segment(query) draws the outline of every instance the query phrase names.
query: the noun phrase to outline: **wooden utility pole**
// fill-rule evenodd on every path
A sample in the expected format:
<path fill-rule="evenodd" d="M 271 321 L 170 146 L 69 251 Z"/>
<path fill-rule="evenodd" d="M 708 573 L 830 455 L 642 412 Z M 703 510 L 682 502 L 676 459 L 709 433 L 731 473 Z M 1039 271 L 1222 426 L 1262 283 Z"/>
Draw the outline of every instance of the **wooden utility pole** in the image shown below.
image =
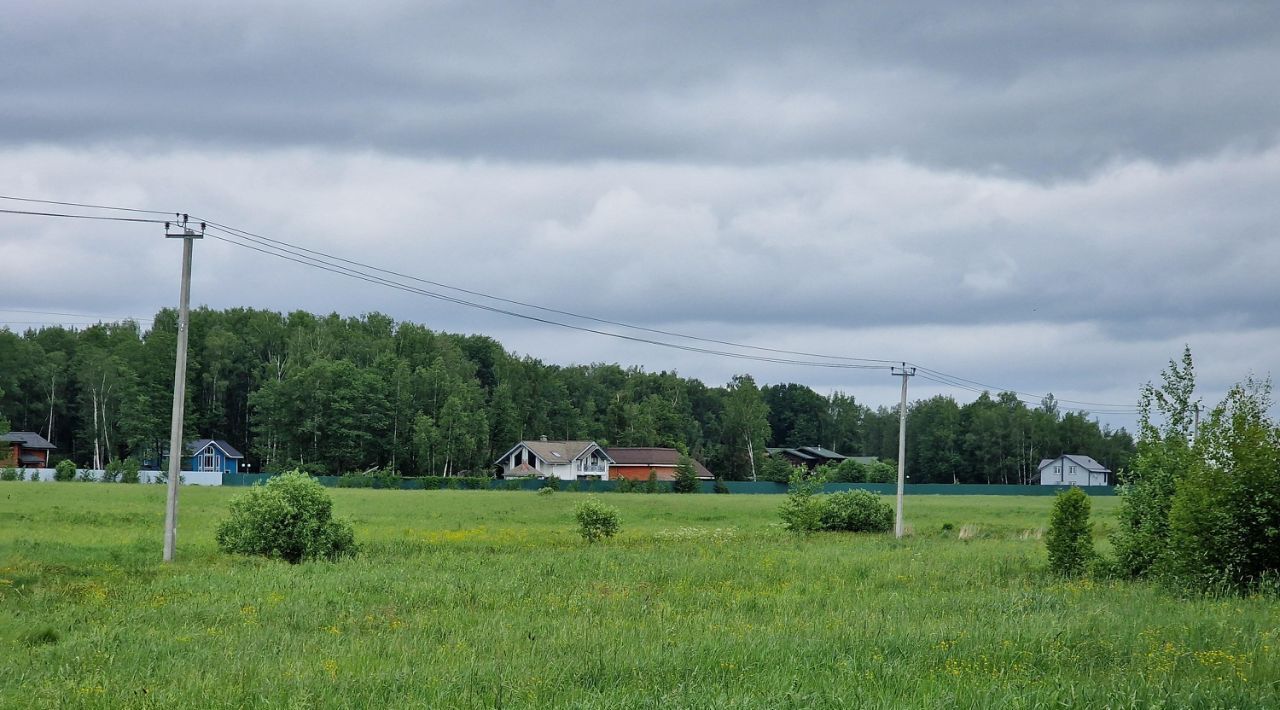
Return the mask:
<path fill-rule="evenodd" d="M 907 367 L 904 362 L 901 367 L 891 367 L 891 375 L 902 377 L 900 408 L 900 425 L 898 455 L 898 466 L 895 532 L 896 538 L 902 538 L 904 534 L 903 504 L 905 479 L 906 423 L 907 389 L 908 378 L 915 375 L 916 367 Z"/>
<path fill-rule="evenodd" d="M 187 354 L 188 350 L 190 285 L 193 241 L 203 237 L 206 224 L 202 223 L 198 232 L 188 226 L 188 215 L 179 215 L 175 223 L 165 222 L 166 238 L 183 238 L 183 257 L 181 279 L 175 372 L 169 451 L 163 561 L 169 563 L 173 561 L 176 547 L 177 523 L 178 489 L 185 444 L 183 440 Z M 171 232 L 171 225 L 177 230 Z"/>

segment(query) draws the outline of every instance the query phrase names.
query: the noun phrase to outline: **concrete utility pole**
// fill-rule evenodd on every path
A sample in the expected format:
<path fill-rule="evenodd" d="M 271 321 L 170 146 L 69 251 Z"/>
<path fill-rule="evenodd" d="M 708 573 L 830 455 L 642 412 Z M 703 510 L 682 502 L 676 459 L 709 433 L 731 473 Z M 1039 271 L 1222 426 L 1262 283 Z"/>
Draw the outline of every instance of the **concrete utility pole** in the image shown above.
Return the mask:
<path fill-rule="evenodd" d="M 895 527 L 895 537 L 901 539 L 904 534 L 903 504 L 905 479 L 906 423 L 907 391 L 907 382 L 909 377 L 916 375 L 916 367 L 907 367 L 904 361 L 901 367 L 891 367 L 891 375 L 902 377 L 900 409 L 900 429 L 899 438 L 897 492 Z"/>
<path fill-rule="evenodd" d="M 182 214 L 173 225 L 178 231 L 171 231 L 171 222 L 165 222 L 166 238 L 183 238 L 183 256 L 173 400 L 169 451 L 163 561 L 169 563 L 173 561 L 176 546 L 178 489 L 185 444 L 183 440 L 185 397 L 185 382 L 188 346 L 190 286 L 193 240 L 203 238 L 205 224 L 201 223 L 198 232 L 188 226 L 189 215 Z"/>

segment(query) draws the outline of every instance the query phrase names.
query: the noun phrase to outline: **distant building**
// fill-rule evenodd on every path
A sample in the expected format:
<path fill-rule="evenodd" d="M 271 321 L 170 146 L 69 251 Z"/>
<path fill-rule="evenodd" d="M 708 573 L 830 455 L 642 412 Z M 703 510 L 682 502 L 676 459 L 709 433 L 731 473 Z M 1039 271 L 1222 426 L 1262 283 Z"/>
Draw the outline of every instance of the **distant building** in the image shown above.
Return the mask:
<path fill-rule="evenodd" d="M 57 449 L 54 445 L 37 433 L 33 432 L 19 432 L 15 431 L 0 435 L 0 467 L 43 468 L 48 468 L 49 458 L 49 452 Z"/>
<path fill-rule="evenodd" d="M 188 443 L 186 449 L 194 453 L 183 459 L 182 471 L 209 472 L 237 473 L 245 456 L 224 440 L 200 439 Z M 162 469 L 167 467 L 167 455 L 161 465 Z"/>
<path fill-rule="evenodd" d="M 1043 459 L 1038 466 L 1039 485 L 1105 486 L 1109 484 L 1110 470 L 1089 456 L 1077 454 L 1064 454 L 1055 459 Z"/>
<path fill-rule="evenodd" d="M 494 462 L 501 478 L 555 478 L 561 480 L 609 480 L 610 466 L 613 461 L 603 448 L 593 441 L 549 441 L 545 436 L 537 440 L 519 442 Z"/>
<path fill-rule="evenodd" d="M 610 467 L 610 474 L 614 479 L 647 480 L 651 470 L 655 473 L 658 481 L 674 481 L 680 454 L 678 450 L 670 448 L 642 447 L 610 447 L 605 450 L 613 462 Z M 699 480 L 713 480 L 715 476 L 701 463 L 693 459 L 693 464 Z"/>
<path fill-rule="evenodd" d="M 768 448 L 767 453 L 771 456 L 780 456 L 795 466 L 802 466 L 809 470 L 828 463 L 838 464 L 849 457 L 843 455 L 820 446 L 805 446 L 794 448 Z M 857 457 L 861 463 L 865 459 L 869 459 L 868 463 L 875 461 L 874 457 Z"/>

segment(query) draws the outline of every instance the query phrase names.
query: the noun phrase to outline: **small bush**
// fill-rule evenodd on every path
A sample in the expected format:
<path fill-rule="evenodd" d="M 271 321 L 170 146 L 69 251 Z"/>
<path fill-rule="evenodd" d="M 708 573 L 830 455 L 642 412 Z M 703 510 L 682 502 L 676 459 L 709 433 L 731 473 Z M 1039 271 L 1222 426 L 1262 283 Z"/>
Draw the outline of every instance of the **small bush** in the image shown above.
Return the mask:
<path fill-rule="evenodd" d="M 100 482 L 107 483 L 116 482 L 122 477 L 123 471 L 123 465 L 122 461 L 118 459 L 109 461 L 100 479 Z"/>
<path fill-rule="evenodd" d="M 656 471 L 650 469 L 649 474 L 643 485 L 643 492 L 647 494 L 652 494 L 660 492 L 657 475 Z"/>
<path fill-rule="evenodd" d="M 681 454 L 678 461 L 672 486 L 672 491 L 676 493 L 695 493 L 700 489 L 700 484 L 694 464 L 690 457 Z"/>
<path fill-rule="evenodd" d="M 75 480 L 86 482 L 92 482 L 96 480 L 94 470 L 88 468 L 79 470 Z"/>
<path fill-rule="evenodd" d="M 15 481 L 19 480 L 17 468 L 9 467 L 0 470 L 0 481 Z"/>
<path fill-rule="evenodd" d="M 556 490 L 554 487 L 546 486 L 548 487 L 543 487 L 537 490 L 537 495 L 544 497 L 550 496 L 554 494 Z"/>
<path fill-rule="evenodd" d="M 503 489 L 510 491 L 517 491 L 521 489 L 521 481 L 518 479 L 508 479 L 503 484 Z"/>
<path fill-rule="evenodd" d="M 730 494 L 731 492 L 726 483 L 721 478 L 716 478 L 714 485 L 714 493 L 719 494 Z"/>
<path fill-rule="evenodd" d="M 559 479 L 553 476 L 548 476 L 544 481 L 544 488 L 548 488 L 552 490 L 559 490 L 560 484 Z"/>
<path fill-rule="evenodd" d="M 77 474 L 77 469 L 75 463 L 68 459 L 64 459 L 55 466 L 55 470 L 54 477 L 55 481 L 71 481 L 75 479 Z"/>
<path fill-rule="evenodd" d="M 616 492 L 621 493 L 630 493 L 635 491 L 636 487 L 636 483 L 630 479 L 624 478 L 620 478 L 617 483 Z"/>
<path fill-rule="evenodd" d="M 809 533 L 822 529 L 823 505 L 822 496 L 815 495 L 822 485 L 822 479 L 808 477 L 802 469 L 795 469 L 792 474 L 787 498 L 779 509 L 779 515 L 785 528 L 794 532 Z"/>
<path fill-rule="evenodd" d="M 322 485 L 303 472 L 297 470 L 272 478 L 264 485 L 256 486 L 230 503 L 230 516 L 219 524 L 216 535 L 217 542 L 223 551 L 234 554 L 258 555 L 285 560 L 292 564 L 313 559 L 336 559 L 355 552 L 354 533 L 349 522 L 332 519 L 332 501 Z"/>
<path fill-rule="evenodd" d="M 578 524 L 580 534 L 588 543 L 593 543 L 605 538 L 614 536 L 620 528 L 620 519 L 619 512 L 615 507 L 602 503 L 593 497 L 579 503 L 575 510 L 575 518 Z"/>
<path fill-rule="evenodd" d="M 884 532 L 892 528 L 894 516 L 893 508 L 877 494 L 864 490 L 850 490 L 825 496 L 821 504 L 821 525 L 823 530 L 858 532 Z"/>
<path fill-rule="evenodd" d="M 120 482 L 124 483 L 135 484 L 139 482 L 140 478 L 140 463 L 135 457 L 131 456 L 123 460 L 121 469 Z"/>
<path fill-rule="evenodd" d="M 1066 576 L 1076 576 L 1084 572 L 1094 555 L 1091 526 L 1089 520 L 1091 504 L 1088 496 L 1080 488 L 1074 487 L 1059 493 L 1055 502 L 1046 541 L 1051 572 Z"/>

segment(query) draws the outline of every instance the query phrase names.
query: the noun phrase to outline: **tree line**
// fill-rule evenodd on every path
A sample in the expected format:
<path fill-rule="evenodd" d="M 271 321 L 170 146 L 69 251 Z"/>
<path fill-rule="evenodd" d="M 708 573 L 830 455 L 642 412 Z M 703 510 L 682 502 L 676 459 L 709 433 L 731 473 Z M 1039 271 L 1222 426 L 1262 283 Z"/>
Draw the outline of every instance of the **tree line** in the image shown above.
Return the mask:
<path fill-rule="evenodd" d="M 896 459 L 898 428 L 897 408 L 866 406 L 844 391 L 825 395 L 797 383 L 758 386 L 751 374 L 739 374 L 720 387 L 668 372 L 606 364 L 562 366 L 511 353 L 490 337 L 443 333 L 375 313 L 357 317 L 237 308 L 222 310 L 202 308 L 191 311 L 185 438 L 223 438 L 243 451 L 254 471 L 299 468 L 316 473 L 350 473 L 381 467 L 410 475 L 486 474 L 495 458 L 519 440 L 546 436 L 553 439 L 592 439 L 611 446 L 673 446 L 704 462 L 717 475 L 730 480 L 750 479 L 770 446 L 820 445 L 847 454 Z M 165 308 L 146 329 L 129 320 L 77 329 L 48 327 L 16 333 L 0 329 L 0 420 L 16 430 L 40 432 L 58 446 L 56 455 L 96 469 L 128 456 L 156 466 L 167 444 L 178 315 Z M 908 465 L 914 482 L 1028 482 L 1038 460 L 1065 452 L 1090 454 L 1116 471 L 1127 463 L 1134 444 L 1125 430 L 1107 430 L 1084 414 L 1060 412 L 1051 398 L 1031 409 L 1011 393 L 985 394 L 967 405 L 942 396 L 915 401 L 908 410 Z"/>

